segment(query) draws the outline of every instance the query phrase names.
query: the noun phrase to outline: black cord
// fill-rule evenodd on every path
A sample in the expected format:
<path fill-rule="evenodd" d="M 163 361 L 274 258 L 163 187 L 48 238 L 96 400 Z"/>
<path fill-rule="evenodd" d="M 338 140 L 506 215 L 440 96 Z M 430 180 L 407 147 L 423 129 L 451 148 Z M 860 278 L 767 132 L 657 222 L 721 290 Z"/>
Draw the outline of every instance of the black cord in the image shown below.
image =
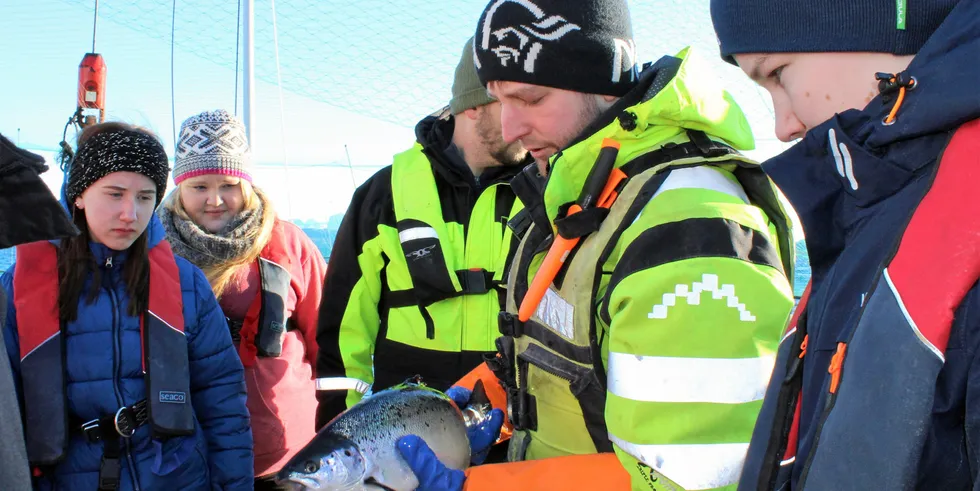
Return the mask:
<path fill-rule="evenodd" d="M 241 0 L 238 0 L 238 9 L 236 27 L 236 47 L 235 70 L 235 96 L 233 102 L 234 113 L 237 117 L 238 102 L 237 104 L 239 77 L 239 69 L 241 33 L 240 34 L 242 20 L 241 15 Z"/>
<path fill-rule="evenodd" d="M 175 34 L 175 24 L 176 4 L 176 0 L 173 0 L 172 20 L 171 43 L 171 88 L 172 110 L 172 124 L 174 148 L 175 152 L 177 147 L 176 120 L 175 101 L 174 76 L 174 56 Z"/>
<path fill-rule="evenodd" d="M 60 151 L 57 157 L 60 169 L 63 173 L 67 174 L 74 155 L 72 148 L 67 142 L 67 132 L 69 127 L 76 122 L 82 109 L 79 107 L 76 112 L 68 120 L 64 128 L 62 141 L 59 143 Z"/>

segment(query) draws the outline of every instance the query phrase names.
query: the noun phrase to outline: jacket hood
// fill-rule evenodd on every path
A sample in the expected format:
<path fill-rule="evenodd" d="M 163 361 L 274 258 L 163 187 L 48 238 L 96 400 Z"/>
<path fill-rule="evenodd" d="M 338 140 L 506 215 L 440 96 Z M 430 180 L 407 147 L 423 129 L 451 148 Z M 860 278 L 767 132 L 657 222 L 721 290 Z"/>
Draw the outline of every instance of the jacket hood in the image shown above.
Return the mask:
<path fill-rule="evenodd" d="M 980 118 L 980 92 L 976 84 L 980 77 L 980 1 L 963 1 L 956 6 L 911 62 L 906 72 L 917 80 L 917 86 L 912 90 L 908 90 L 898 111 L 895 123 L 889 126 L 883 125 L 882 121 L 895 104 L 894 97 L 876 97 L 863 111 L 870 118 L 867 142 L 868 148 L 878 148 L 926 135 L 952 130 L 969 121 Z M 916 165 L 922 162 L 911 164 L 910 170 L 914 170 Z"/>
<path fill-rule="evenodd" d="M 566 148 L 552 157 L 545 193 L 545 205 L 549 218 L 554 221 L 560 207 L 566 203 L 576 200 L 595 161 L 604 138 L 612 138 L 622 145 L 615 163 L 618 167 L 667 143 L 686 141 L 686 130 L 701 131 L 740 150 L 754 149 L 754 138 L 746 116 L 730 94 L 722 88 L 700 57 L 691 54 L 690 48 L 686 48 L 675 56 L 665 56 L 643 71 L 636 87 L 605 112 Z"/>
<path fill-rule="evenodd" d="M 980 79 L 980 65 L 976 62 L 980 49 L 980 2 L 960 2 L 911 62 L 906 72 L 916 78 L 916 87 L 907 91 L 893 124 L 882 123 L 897 101 L 895 95 L 879 95 L 862 110 L 849 110 L 808 131 L 804 138 L 790 149 L 765 163 L 764 168 L 791 202 L 802 222 L 812 265 L 819 267 L 819 262 L 832 260 L 844 246 L 844 239 L 852 225 L 872 214 L 871 206 L 897 192 L 913 180 L 932 172 L 952 132 L 964 123 L 980 117 L 980 95 L 975 81 Z"/>
<path fill-rule="evenodd" d="M 433 168 L 446 180 L 456 186 L 467 186 L 476 189 L 481 189 L 489 185 L 501 182 L 507 182 L 520 171 L 522 166 L 508 167 L 492 167 L 485 170 L 477 181 L 459 150 L 452 142 L 455 126 L 455 116 L 440 117 L 436 114 L 425 118 L 417 124 L 415 130 L 417 142 L 433 164 Z"/>

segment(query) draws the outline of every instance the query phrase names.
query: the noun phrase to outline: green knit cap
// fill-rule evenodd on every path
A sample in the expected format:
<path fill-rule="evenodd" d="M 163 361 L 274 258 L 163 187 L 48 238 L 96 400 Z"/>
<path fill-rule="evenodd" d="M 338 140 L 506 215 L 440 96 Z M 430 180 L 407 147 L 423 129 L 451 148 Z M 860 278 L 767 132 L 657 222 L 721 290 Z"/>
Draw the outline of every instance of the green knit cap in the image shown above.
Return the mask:
<path fill-rule="evenodd" d="M 479 79 L 473 57 L 472 36 L 464 45 L 460 61 L 455 71 L 455 75 L 452 87 L 452 98 L 449 103 L 452 114 L 458 114 L 470 109 L 494 102 Z"/>

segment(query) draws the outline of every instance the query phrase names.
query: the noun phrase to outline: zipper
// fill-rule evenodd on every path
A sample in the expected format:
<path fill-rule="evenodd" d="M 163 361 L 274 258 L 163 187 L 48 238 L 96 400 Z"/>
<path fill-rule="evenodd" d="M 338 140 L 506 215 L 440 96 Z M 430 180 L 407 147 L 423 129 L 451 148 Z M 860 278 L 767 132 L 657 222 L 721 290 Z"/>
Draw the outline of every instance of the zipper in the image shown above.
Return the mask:
<path fill-rule="evenodd" d="M 800 476 L 799 482 L 801 490 L 804 486 L 809 475 L 815 453 L 821 439 L 823 428 L 835 404 L 839 392 L 838 390 L 843 372 L 843 365 L 846 353 L 847 343 L 843 342 L 838 342 L 837 350 L 831 360 L 827 370 L 830 376 L 828 390 L 819 422 L 816 428 L 813 442 L 810 446 L 811 450 Z"/>
<path fill-rule="evenodd" d="M 117 353 L 121 356 L 123 352 L 121 344 L 122 342 L 122 331 L 119 320 L 117 315 L 120 304 L 113 289 L 112 272 L 112 255 L 106 258 L 105 266 L 109 271 L 103 277 L 104 284 L 103 287 L 108 291 L 112 313 L 112 326 L 113 346 L 114 352 L 112 357 L 113 369 L 113 390 L 117 403 L 117 407 L 123 407 L 125 402 L 120 393 L 119 388 L 121 383 L 119 375 L 121 364 L 117 364 Z M 123 446 L 125 449 L 126 463 L 131 475 L 135 491 L 140 491 L 138 474 L 134 465 L 131 443 L 129 439 L 123 438 Z"/>
<path fill-rule="evenodd" d="M 467 333 L 470 331 L 467 314 L 470 306 L 468 304 L 479 301 L 481 306 L 485 304 L 484 296 L 493 296 L 495 304 L 497 297 L 496 290 L 490 285 L 489 292 L 474 299 L 470 299 L 471 295 L 460 295 L 462 306 L 460 340 L 460 350 L 464 351 L 468 338 Z M 473 221 L 473 214 L 479 207 L 481 201 L 487 196 L 492 194 L 490 199 L 494 202 L 490 205 L 495 207 L 496 197 L 500 184 L 493 184 L 477 194 L 475 201 L 469 211 L 468 224 Z M 462 264 L 464 269 L 469 269 L 469 263 L 472 227 L 467 226 L 465 231 Z M 491 345 L 493 345 L 497 323 L 493 322 L 488 324 L 481 337 Z M 497 258 L 496 254 L 490 254 L 490 258 Z M 480 248 L 486 244 L 475 244 Z M 491 317 L 496 321 L 496 316 Z M 490 193 L 491 189 L 495 192 Z"/>
<path fill-rule="evenodd" d="M 844 341 L 838 339 L 837 350 L 833 356 L 827 370 L 830 376 L 828 383 L 827 395 L 818 425 L 815 430 L 813 442 L 810 446 L 810 452 L 805 463 L 798 482 L 800 489 L 804 489 L 815 454 L 821 439 L 823 428 L 836 401 L 839 385 L 842 380 L 844 362 L 847 348 L 856 332 L 869 304 L 865 301 L 860 308 L 860 312 Z M 868 299 L 874 294 L 883 276 L 883 268 L 879 266 L 879 271 L 873 279 L 870 287 L 866 293 Z"/>
<path fill-rule="evenodd" d="M 545 372 L 570 383 L 570 385 L 579 379 L 588 372 L 588 369 L 576 365 L 554 354 L 535 344 L 530 344 L 527 349 L 519 354 L 518 358 L 523 360 Z"/>

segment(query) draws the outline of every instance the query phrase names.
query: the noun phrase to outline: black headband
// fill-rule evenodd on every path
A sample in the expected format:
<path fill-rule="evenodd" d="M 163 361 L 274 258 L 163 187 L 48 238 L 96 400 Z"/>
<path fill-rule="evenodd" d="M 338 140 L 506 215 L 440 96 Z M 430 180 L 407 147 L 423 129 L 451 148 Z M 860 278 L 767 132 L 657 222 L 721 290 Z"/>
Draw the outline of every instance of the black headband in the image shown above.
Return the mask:
<path fill-rule="evenodd" d="M 66 197 L 69 205 L 90 186 L 100 179 L 111 173 L 123 171 L 139 173 L 151 179 L 156 186 L 156 201 L 158 205 L 166 191 L 170 169 L 166 152 L 157 139 L 143 132 L 124 129 L 115 129 L 101 132 L 88 139 L 78 150 L 67 173 Z"/>

